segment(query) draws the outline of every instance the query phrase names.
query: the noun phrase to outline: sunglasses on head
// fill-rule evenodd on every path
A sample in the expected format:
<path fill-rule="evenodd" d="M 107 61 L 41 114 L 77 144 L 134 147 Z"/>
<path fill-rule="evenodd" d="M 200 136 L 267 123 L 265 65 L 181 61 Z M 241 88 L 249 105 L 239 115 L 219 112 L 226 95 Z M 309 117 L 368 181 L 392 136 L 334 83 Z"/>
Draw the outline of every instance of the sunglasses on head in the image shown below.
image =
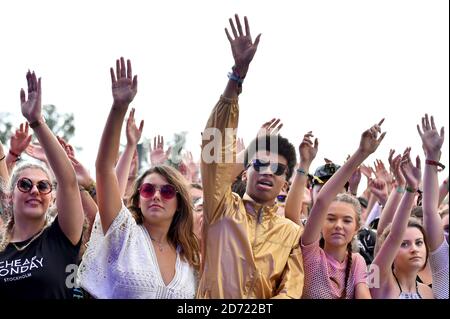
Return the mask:
<path fill-rule="evenodd" d="M 175 196 L 177 192 L 176 188 L 172 185 L 168 184 L 162 185 L 157 185 L 149 183 L 143 183 L 139 188 L 139 192 L 142 197 L 147 198 L 151 198 L 155 196 L 157 190 L 158 191 L 160 192 L 162 198 L 167 200 L 171 199 Z"/>
<path fill-rule="evenodd" d="M 39 181 L 35 184 L 32 181 L 28 178 L 22 178 L 18 180 L 17 185 L 18 190 L 24 193 L 27 193 L 31 191 L 34 185 L 36 185 L 37 188 L 40 194 L 48 194 L 52 192 L 52 186 L 50 182 L 46 180 L 43 180 Z"/>
<path fill-rule="evenodd" d="M 287 166 L 279 163 L 273 163 L 265 161 L 258 159 L 253 159 L 250 165 L 256 170 L 254 171 L 260 172 L 262 167 L 268 167 L 272 173 L 278 176 L 280 176 L 284 174 L 287 170 Z"/>

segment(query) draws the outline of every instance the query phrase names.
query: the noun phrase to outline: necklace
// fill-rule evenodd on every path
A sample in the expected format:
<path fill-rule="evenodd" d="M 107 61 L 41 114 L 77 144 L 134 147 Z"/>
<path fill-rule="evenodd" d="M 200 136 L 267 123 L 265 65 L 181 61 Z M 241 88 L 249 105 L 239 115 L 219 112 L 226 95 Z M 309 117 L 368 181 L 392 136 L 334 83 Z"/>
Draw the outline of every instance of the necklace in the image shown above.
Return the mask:
<path fill-rule="evenodd" d="M 42 234 L 46 227 L 43 227 L 40 232 L 33 236 L 31 240 L 28 243 L 21 247 L 18 246 L 14 243 L 11 244 L 16 248 L 17 251 L 22 251 L 26 248 L 36 239 Z"/>
<path fill-rule="evenodd" d="M 149 234 L 150 239 L 157 244 L 158 247 L 160 252 L 163 252 L 163 247 L 167 244 L 162 244 L 162 242 L 156 240 L 152 237 Z"/>

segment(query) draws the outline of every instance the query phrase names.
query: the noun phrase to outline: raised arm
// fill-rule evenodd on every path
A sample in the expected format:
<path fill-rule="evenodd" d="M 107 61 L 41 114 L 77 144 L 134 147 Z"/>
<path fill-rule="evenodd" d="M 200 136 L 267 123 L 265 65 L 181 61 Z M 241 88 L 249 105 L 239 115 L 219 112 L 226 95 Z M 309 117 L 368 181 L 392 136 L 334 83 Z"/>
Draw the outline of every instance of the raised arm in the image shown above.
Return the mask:
<path fill-rule="evenodd" d="M 385 205 L 380 218 L 377 229 L 377 235 L 380 237 L 386 227 L 386 226 L 390 224 L 397 209 L 403 194 L 405 191 L 405 179 L 401 171 L 400 165 L 402 157 L 399 155 L 392 160 L 392 170 L 394 174 L 396 181 L 397 187 L 392 189 L 388 199 Z"/>
<path fill-rule="evenodd" d="M 322 226 L 324 223 L 327 215 L 327 211 L 331 203 L 339 192 L 344 186 L 356 168 L 371 154 L 376 150 L 386 134 L 385 132 L 378 136 L 381 131 L 380 125 L 383 123 L 384 119 L 377 124 L 373 126 L 362 134 L 360 144 L 357 150 L 333 176 L 328 180 L 319 193 L 317 199 L 312 208 L 302 236 L 302 244 L 306 246 L 311 244 L 319 240 Z"/>
<path fill-rule="evenodd" d="M 76 175 L 74 170 L 66 153 L 42 117 L 41 98 L 41 79 L 37 79 L 35 73 L 28 72 L 26 77 L 28 82 L 28 99 L 24 90 L 20 91 L 21 108 L 23 116 L 27 119 L 45 153 L 58 184 L 58 188 L 56 196 L 56 203 L 58 214 L 58 221 L 61 229 L 67 237 L 74 245 L 78 243 L 81 237 L 83 222 L 83 213 Z"/>
<path fill-rule="evenodd" d="M 422 141 L 422 145 L 426 158 L 424 171 L 422 209 L 423 207 L 423 221 L 429 247 L 432 252 L 436 250 L 442 243 L 444 239 L 444 233 L 441 223 L 441 219 L 438 213 L 439 189 L 437 173 L 439 167 L 435 164 L 439 162 L 441 155 L 441 150 L 444 140 L 444 127 L 442 127 L 439 134 L 435 125 L 433 115 L 430 120 L 427 114 L 422 119 L 422 131 L 418 125 L 416 126 Z"/>
<path fill-rule="evenodd" d="M 126 131 L 127 143 L 125 149 L 120 157 L 116 167 L 116 173 L 120 189 L 121 198 L 123 198 L 125 194 L 128 182 L 129 175 L 134 153 L 137 148 L 137 144 L 141 137 L 144 124 L 143 119 L 140 123 L 139 129 L 136 125 L 134 116 L 135 110 L 133 107 L 127 120 Z"/>
<path fill-rule="evenodd" d="M 21 155 L 26 149 L 29 145 L 32 137 L 29 133 L 29 123 L 21 123 L 19 129 L 15 131 L 15 134 L 11 136 L 10 141 L 10 149 L 6 157 L 6 162 L 9 174 L 11 173 L 17 161 L 20 159 Z"/>
<path fill-rule="evenodd" d="M 0 140 L 0 177 L 5 185 L 8 183 L 9 179 L 9 174 L 8 169 L 6 163 L 6 156 L 3 145 Z"/>
<path fill-rule="evenodd" d="M 103 232 L 106 233 L 111 224 L 118 214 L 122 206 L 122 201 L 120 189 L 115 169 L 115 162 L 119 150 L 120 134 L 124 119 L 129 105 L 134 98 L 137 92 L 137 75 L 133 77 L 132 73 L 131 62 L 127 59 L 127 66 L 123 57 L 116 61 L 116 72 L 111 68 L 110 70 L 112 85 L 113 104 L 110 111 L 101 139 L 96 162 L 97 199 Z"/>
<path fill-rule="evenodd" d="M 311 131 L 304 135 L 303 139 L 299 146 L 300 162 L 289 191 L 287 197 L 285 209 L 285 217 L 299 225 L 301 224 L 300 220 L 302 209 L 304 190 L 307 182 L 307 178 L 310 166 L 316 156 L 318 149 L 318 139 L 316 138 L 313 143 L 311 139 L 314 137 Z"/>
<path fill-rule="evenodd" d="M 381 280 L 389 278 L 385 276 L 391 272 L 391 267 L 397 254 L 399 248 L 400 248 L 414 202 L 415 194 L 420 183 L 421 177 L 421 163 L 418 155 L 416 159 L 416 166 L 413 166 L 410 157 L 410 148 L 407 148 L 402 156 L 401 169 L 406 181 L 407 187 L 392 222 L 392 227 L 388 235 L 380 248 L 373 261 L 379 268 L 380 272 Z"/>
<path fill-rule="evenodd" d="M 237 30 L 232 19 L 229 19 L 233 35 L 233 38 L 226 28 L 225 31 L 230 43 L 234 60 L 233 72 L 229 74 L 229 80 L 221 98 L 214 108 L 209 118 L 202 136 L 201 171 L 204 193 L 206 200 L 204 205 L 205 218 L 205 222 L 208 223 L 218 214 L 217 210 L 219 205 L 226 193 L 231 193 L 231 186 L 239 174 L 238 172 L 244 169 L 243 164 L 240 170 L 236 169 L 236 132 L 239 117 L 238 96 L 242 88 L 242 82 L 246 75 L 257 48 L 260 36 L 253 42 L 251 37 L 249 25 L 246 17 L 244 18 L 245 26 L 245 35 L 238 16 L 235 16 Z"/>
<path fill-rule="evenodd" d="M 440 206 L 445 198 L 449 193 L 449 188 L 448 181 L 449 183 L 449 178 L 447 177 L 443 182 L 439 188 L 439 206 Z"/>
<path fill-rule="evenodd" d="M 232 69 L 232 73 L 229 75 L 230 79 L 223 94 L 223 97 L 236 100 L 242 89 L 242 83 L 248 71 L 249 66 L 256 52 L 260 39 L 261 33 L 257 37 L 253 43 L 248 22 L 247 17 L 244 17 L 245 28 L 245 32 L 244 34 L 240 20 L 237 14 L 235 15 L 236 27 L 233 21 L 230 17 L 229 21 L 233 36 L 231 36 L 227 28 L 224 28 L 228 39 L 230 43 L 235 64 Z"/>

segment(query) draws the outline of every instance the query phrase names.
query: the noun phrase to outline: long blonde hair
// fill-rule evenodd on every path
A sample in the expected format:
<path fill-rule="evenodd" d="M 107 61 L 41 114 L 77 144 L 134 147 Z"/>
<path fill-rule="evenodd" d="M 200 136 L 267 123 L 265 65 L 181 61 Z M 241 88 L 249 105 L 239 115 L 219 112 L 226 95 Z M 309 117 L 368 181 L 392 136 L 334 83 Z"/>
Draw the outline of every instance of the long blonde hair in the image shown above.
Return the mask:
<path fill-rule="evenodd" d="M 51 184 L 52 180 L 50 172 L 44 167 L 40 165 L 32 163 L 25 163 L 15 168 L 11 176 L 9 183 L 6 186 L 5 183 L 1 183 L 0 188 L 1 195 L 2 199 L 2 213 L 5 214 L 5 219 L 6 221 L 2 228 L 0 232 L 0 252 L 4 251 L 4 250 L 10 242 L 14 225 L 14 209 L 13 205 L 12 196 L 14 189 L 22 172 L 27 169 L 37 169 L 42 171 L 48 178 Z M 46 216 L 45 227 L 49 226 L 50 220 L 48 212 L 46 212 Z"/>

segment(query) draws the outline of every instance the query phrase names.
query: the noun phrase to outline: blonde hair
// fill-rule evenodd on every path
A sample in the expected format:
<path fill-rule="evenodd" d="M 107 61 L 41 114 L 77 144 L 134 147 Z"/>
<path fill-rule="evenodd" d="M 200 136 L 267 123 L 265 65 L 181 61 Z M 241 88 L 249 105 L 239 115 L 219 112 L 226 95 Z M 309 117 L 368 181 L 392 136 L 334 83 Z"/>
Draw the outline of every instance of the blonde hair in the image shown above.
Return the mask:
<path fill-rule="evenodd" d="M 13 172 L 7 186 L 5 183 L 1 183 L 0 188 L 1 196 L 6 199 L 2 201 L 2 212 L 5 216 L 5 223 L 2 228 L 0 232 L 0 252 L 4 251 L 4 250 L 10 242 L 12 234 L 12 230 L 14 225 L 14 210 L 12 198 L 9 198 L 12 194 L 22 172 L 27 169 L 36 169 L 42 171 L 47 177 L 52 184 L 52 180 L 50 172 L 44 167 L 40 165 L 32 163 L 26 163 L 16 167 Z M 47 210 L 45 221 L 45 227 L 47 227 L 50 223 L 51 218 Z"/>

